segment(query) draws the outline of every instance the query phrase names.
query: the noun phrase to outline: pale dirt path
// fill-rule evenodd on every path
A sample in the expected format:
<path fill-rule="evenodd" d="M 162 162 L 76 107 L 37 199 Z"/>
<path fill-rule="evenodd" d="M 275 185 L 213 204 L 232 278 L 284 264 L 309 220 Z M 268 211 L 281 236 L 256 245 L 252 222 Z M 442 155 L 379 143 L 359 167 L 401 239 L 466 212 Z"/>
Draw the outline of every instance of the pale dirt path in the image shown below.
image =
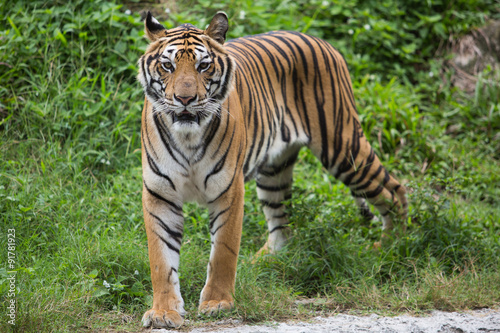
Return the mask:
<path fill-rule="evenodd" d="M 232 333 L 321 333 L 337 332 L 342 333 L 367 332 L 402 333 L 474 333 L 493 332 L 500 333 L 500 309 L 481 309 L 483 310 L 467 311 L 462 313 L 434 311 L 428 316 L 415 317 L 407 315 L 403 315 L 395 317 L 384 317 L 376 315 L 364 316 L 357 316 L 341 314 L 326 318 L 320 317 L 315 318 L 308 322 L 271 323 L 264 325 L 243 325 L 234 321 L 227 321 L 216 322 L 208 327 L 196 328 L 188 331 L 192 333 L 219 333 L 223 332 Z M 162 329 L 151 331 L 157 333 L 173 332 Z"/>

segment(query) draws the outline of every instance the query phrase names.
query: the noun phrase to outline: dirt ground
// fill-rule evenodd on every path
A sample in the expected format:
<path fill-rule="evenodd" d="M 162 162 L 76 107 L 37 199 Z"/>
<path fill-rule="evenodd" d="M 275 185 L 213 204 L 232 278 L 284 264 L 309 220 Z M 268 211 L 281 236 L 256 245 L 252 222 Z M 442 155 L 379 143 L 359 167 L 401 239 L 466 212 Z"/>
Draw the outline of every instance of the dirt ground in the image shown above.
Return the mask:
<path fill-rule="evenodd" d="M 394 317 L 384 317 L 373 314 L 369 316 L 356 316 L 341 314 L 327 318 L 317 317 L 308 322 L 293 322 L 279 323 L 275 322 L 262 325 L 243 325 L 235 321 L 226 321 L 215 322 L 209 327 L 196 328 L 188 332 L 195 333 L 218 333 L 222 332 L 239 333 L 316 333 L 337 332 L 341 333 L 362 332 L 407 333 L 426 333 L 437 332 L 441 333 L 496 332 L 500 333 L 500 309 L 482 309 L 473 311 L 459 312 L 449 312 L 433 311 L 430 315 L 417 317 L 406 315 Z M 151 332 L 160 333 L 173 332 L 163 329 L 158 329 Z"/>

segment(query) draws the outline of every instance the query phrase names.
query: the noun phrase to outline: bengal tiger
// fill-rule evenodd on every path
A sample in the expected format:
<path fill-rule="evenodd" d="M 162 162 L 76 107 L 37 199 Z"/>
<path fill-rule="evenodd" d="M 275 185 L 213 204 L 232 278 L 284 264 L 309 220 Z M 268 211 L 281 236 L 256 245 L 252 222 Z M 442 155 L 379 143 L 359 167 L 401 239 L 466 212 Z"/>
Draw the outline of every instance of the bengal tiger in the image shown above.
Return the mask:
<path fill-rule="evenodd" d="M 153 291 L 153 307 L 144 314 L 142 321 L 144 327 L 178 327 L 182 325 L 185 312 L 179 284 L 179 257 L 183 233 L 183 202 L 196 201 L 208 208 L 211 250 L 207 271 L 207 279 L 199 300 L 199 312 L 210 315 L 233 308 L 236 269 L 241 237 L 244 206 L 244 181 L 256 179 L 258 197 L 261 201 L 268 225 L 268 239 L 259 253 L 274 253 L 282 248 L 289 237 L 288 219 L 283 202 L 291 197 L 292 174 L 299 150 L 304 146 L 308 147 L 330 173 L 349 187 L 363 216 L 368 219 L 375 218 L 365 200 L 374 205 L 382 217 L 384 231 L 391 230 L 394 220 L 405 220 L 407 208 L 404 187 L 385 170 L 363 133 L 356 108 L 349 74 L 345 60 L 336 49 L 323 40 L 297 32 L 277 31 L 225 41 L 229 23 L 226 14 L 218 12 L 204 31 L 188 23 L 167 31 L 149 12 L 145 20 L 145 34 L 151 43 L 138 62 L 138 79 L 143 86 L 145 97 L 142 119 L 143 206 Z"/>

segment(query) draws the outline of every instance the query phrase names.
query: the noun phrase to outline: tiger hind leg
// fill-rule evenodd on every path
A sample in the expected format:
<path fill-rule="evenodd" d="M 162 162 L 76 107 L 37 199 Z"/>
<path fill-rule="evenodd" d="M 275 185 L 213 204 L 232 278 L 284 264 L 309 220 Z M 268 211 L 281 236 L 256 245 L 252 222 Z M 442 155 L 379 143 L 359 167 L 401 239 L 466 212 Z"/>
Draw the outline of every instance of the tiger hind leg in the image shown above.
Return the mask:
<path fill-rule="evenodd" d="M 383 238 L 388 237 L 393 227 L 395 222 L 401 222 L 403 228 L 406 221 L 407 210 L 406 189 L 395 178 L 388 173 L 364 137 L 360 137 L 360 146 L 363 147 L 354 158 L 352 153 L 348 151 L 344 156 L 351 156 L 351 158 L 345 158 L 332 166 L 327 167 L 330 173 L 349 187 L 362 216 L 367 220 L 377 221 L 378 219 L 370 210 L 367 202 L 373 205 L 381 215 L 382 219 Z"/>
<path fill-rule="evenodd" d="M 360 200 L 365 200 L 374 205 L 382 217 L 383 229 L 385 236 L 394 226 L 394 221 L 403 222 L 406 220 L 407 211 L 406 190 L 401 184 L 384 169 L 384 178 L 370 181 L 366 184 L 371 190 L 358 189 L 362 186 L 352 186 L 351 189 L 353 195 L 360 208 L 362 216 L 369 219 L 371 212 L 367 212 L 368 208 L 367 203 L 359 205 Z M 372 219 L 377 219 L 374 215 Z M 404 223 L 402 225 L 404 229 Z"/>
<path fill-rule="evenodd" d="M 375 215 L 370 209 L 365 199 L 360 197 L 355 197 L 354 195 L 354 198 L 355 202 L 359 209 L 360 213 L 365 221 L 373 221 L 375 222 L 379 220 Z"/>
<path fill-rule="evenodd" d="M 356 163 L 362 167 L 357 168 L 353 165 L 338 178 L 343 181 L 345 185 L 349 187 L 362 216 L 367 220 L 378 220 L 376 216 L 371 212 L 366 202 L 372 204 L 378 211 L 382 218 L 383 237 L 387 236 L 394 226 L 394 221 L 401 222 L 404 229 L 407 212 L 406 190 L 395 178 L 388 173 L 372 150 L 370 148 L 370 153 L 366 160 Z"/>
<path fill-rule="evenodd" d="M 267 254 L 273 254 L 280 250 L 286 243 L 290 236 L 291 231 L 288 225 L 288 217 L 286 210 L 285 201 L 291 198 L 291 190 L 293 179 L 293 170 L 294 164 L 297 158 L 298 152 L 295 150 L 284 154 L 278 159 L 274 160 L 272 164 L 266 165 L 260 168 L 256 177 L 257 189 L 257 195 L 262 205 L 268 226 L 268 239 L 264 246 L 254 255 L 257 257 Z"/>

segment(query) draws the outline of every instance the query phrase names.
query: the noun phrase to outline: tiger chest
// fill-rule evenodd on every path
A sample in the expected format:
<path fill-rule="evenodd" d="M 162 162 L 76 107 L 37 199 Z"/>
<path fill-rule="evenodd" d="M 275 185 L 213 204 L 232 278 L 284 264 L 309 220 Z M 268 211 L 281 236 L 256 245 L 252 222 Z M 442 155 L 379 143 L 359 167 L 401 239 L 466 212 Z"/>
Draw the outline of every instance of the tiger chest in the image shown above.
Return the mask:
<path fill-rule="evenodd" d="M 213 163 L 200 163 L 200 164 L 193 166 L 181 174 L 178 180 L 179 186 L 179 192 L 183 202 L 196 202 L 200 204 L 205 205 L 213 201 L 220 193 L 224 191 L 231 181 L 232 173 L 229 168 L 222 168 L 218 171 Z"/>

